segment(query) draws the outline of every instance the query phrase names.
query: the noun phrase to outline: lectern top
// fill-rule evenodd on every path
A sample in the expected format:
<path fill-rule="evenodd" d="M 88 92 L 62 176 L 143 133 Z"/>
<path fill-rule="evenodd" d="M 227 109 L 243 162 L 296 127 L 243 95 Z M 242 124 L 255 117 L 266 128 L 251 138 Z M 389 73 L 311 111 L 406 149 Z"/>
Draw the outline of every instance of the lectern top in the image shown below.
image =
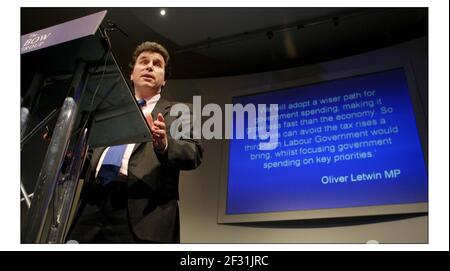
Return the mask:
<path fill-rule="evenodd" d="M 107 11 L 106 10 L 86 16 L 53 26 L 30 33 L 21 36 L 21 54 L 23 54 L 52 46 L 73 40 L 88 36 L 96 35 L 95 34 L 101 23 L 106 15 Z"/>

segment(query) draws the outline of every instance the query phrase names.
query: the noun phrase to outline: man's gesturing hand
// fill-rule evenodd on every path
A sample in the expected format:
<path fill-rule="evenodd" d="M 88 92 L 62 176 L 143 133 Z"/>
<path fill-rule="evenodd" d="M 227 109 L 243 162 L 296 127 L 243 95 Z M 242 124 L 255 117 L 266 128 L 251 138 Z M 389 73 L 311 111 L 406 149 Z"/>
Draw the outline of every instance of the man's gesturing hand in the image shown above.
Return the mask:
<path fill-rule="evenodd" d="M 164 152 L 166 150 L 168 142 L 167 139 L 166 127 L 165 120 L 162 114 L 158 112 L 157 118 L 154 122 L 151 114 L 148 114 L 148 116 L 146 116 L 147 121 L 150 127 L 153 139 L 153 145 L 156 151 L 160 152 Z"/>

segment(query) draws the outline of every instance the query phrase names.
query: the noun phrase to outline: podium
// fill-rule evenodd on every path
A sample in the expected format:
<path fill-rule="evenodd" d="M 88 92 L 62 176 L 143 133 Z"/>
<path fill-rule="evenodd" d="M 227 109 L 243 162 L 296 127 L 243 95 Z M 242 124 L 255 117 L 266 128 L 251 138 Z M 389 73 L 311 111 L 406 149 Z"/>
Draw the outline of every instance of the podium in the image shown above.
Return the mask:
<path fill-rule="evenodd" d="M 51 119 L 58 115 L 41 169 L 32 194 L 28 194 L 21 182 L 21 190 L 23 198 L 29 206 L 25 225 L 21 230 L 21 243 L 64 243 L 69 225 L 69 217 L 73 215 L 74 199 L 77 191 L 81 190 L 82 182 L 80 176 L 88 148 L 143 142 L 151 140 L 150 130 L 129 86 L 122 73 L 111 50 L 110 42 L 107 35 L 108 29 L 102 29 L 101 24 L 108 11 L 103 11 L 21 36 L 21 72 L 22 82 L 29 80 L 21 110 L 21 148 L 34 133 Z M 42 86 L 55 89 L 58 97 L 63 97 L 62 105 L 59 105 L 52 111 L 35 127 L 26 131 L 28 116 L 39 113 L 36 106 Z"/>

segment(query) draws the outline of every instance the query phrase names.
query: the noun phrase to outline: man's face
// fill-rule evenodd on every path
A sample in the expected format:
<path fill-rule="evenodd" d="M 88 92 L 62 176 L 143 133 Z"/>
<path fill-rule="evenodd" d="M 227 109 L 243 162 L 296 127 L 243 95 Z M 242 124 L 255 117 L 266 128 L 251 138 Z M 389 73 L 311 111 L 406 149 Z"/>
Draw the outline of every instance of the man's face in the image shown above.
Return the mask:
<path fill-rule="evenodd" d="M 142 91 L 148 88 L 154 90 L 159 91 L 161 87 L 165 85 L 165 62 L 163 56 L 158 53 L 145 51 L 138 56 L 132 72 L 130 78 L 133 82 L 135 90 Z"/>

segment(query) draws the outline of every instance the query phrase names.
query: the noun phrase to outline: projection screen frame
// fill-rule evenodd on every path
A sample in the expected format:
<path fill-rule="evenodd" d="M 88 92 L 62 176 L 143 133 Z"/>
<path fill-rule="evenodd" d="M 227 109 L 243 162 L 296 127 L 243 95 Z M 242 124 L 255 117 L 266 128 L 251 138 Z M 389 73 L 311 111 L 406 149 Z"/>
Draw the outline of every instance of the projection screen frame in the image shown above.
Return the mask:
<path fill-rule="evenodd" d="M 385 205 L 363 206 L 358 207 L 305 210 L 284 211 L 255 213 L 235 214 L 226 214 L 228 181 L 229 157 L 229 140 L 224 140 L 222 144 L 223 161 L 221 170 L 220 179 L 218 210 L 217 222 L 220 224 L 235 223 L 264 222 L 334 218 L 403 214 L 428 213 L 428 202 Z M 231 104 L 233 97 L 240 97 L 250 95 L 256 95 L 270 92 L 274 92 L 294 87 L 300 87 L 342 79 L 371 74 L 401 68 L 404 70 L 407 82 L 415 119 L 416 125 L 426 169 L 428 174 L 428 128 L 427 113 L 423 107 L 422 102 L 414 74 L 414 69 L 409 61 L 397 61 L 381 65 L 375 65 L 359 68 L 349 69 L 339 72 L 333 72 L 308 76 L 297 80 L 289 80 L 271 84 L 267 84 L 253 88 L 242 89 L 229 92 L 226 98 L 226 103 Z M 427 179 L 427 187 L 429 183 Z"/>

